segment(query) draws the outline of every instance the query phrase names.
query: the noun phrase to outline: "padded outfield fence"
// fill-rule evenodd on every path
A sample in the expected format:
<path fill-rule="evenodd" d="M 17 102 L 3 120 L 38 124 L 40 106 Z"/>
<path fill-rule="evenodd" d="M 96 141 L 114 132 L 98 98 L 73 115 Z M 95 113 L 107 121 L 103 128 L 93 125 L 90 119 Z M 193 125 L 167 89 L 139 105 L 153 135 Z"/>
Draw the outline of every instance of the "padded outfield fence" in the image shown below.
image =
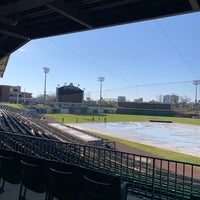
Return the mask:
<path fill-rule="evenodd" d="M 57 140 L 46 139 L 4 132 L 0 132 L 0 149 L 4 149 L 35 157 L 43 158 L 49 160 L 54 160 L 77 165 L 97 170 L 111 174 L 119 174 L 123 180 L 128 182 L 128 189 L 130 193 L 140 195 L 149 199 L 191 199 L 191 197 L 200 197 L 200 165 L 169 160 L 154 157 L 150 157 L 122 152 L 109 149 L 72 143 L 60 142 Z"/>

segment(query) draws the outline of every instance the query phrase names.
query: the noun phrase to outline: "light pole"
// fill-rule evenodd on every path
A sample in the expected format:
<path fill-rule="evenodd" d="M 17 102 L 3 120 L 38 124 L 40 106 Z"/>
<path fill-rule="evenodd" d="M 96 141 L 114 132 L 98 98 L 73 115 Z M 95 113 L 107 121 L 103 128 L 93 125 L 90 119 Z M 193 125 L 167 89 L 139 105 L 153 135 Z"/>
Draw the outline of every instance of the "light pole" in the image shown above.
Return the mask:
<path fill-rule="evenodd" d="M 97 79 L 100 83 L 100 102 L 101 104 L 102 96 L 102 82 L 106 79 L 103 77 L 98 77 L 98 79 Z"/>
<path fill-rule="evenodd" d="M 197 86 L 195 88 L 195 111 L 197 112 L 198 99 L 197 94 L 197 89 L 199 84 L 200 86 L 200 80 L 194 80 L 193 83 L 193 85 Z"/>
<path fill-rule="evenodd" d="M 58 104 L 59 94 L 59 89 L 60 85 L 58 84 L 56 88 L 56 101 Z"/>
<path fill-rule="evenodd" d="M 47 67 L 43 67 L 43 70 L 45 74 L 44 88 L 44 106 L 46 102 L 46 77 L 50 70 L 51 69 Z"/>

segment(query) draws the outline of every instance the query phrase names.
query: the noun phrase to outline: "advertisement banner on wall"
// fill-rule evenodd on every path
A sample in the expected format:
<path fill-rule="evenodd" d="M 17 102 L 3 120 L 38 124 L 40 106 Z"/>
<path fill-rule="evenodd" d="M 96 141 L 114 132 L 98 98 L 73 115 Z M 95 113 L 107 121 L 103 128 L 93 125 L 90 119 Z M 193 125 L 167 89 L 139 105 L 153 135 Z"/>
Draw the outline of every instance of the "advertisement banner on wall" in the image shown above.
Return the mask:
<path fill-rule="evenodd" d="M 99 109 L 98 112 L 99 114 L 104 113 L 104 110 L 103 109 Z"/>
<path fill-rule="evenodd" d="M 60 112 L 62 114 L 68 114 L 69 113 L 69 109 L 67 108 L 63 109 L 61 109 Z"/>
<path fill-rule="evenodd" d="M 52 109 L 47 109 L 46 112 L 47 114 L 51 114 L 52 113 Z"/>

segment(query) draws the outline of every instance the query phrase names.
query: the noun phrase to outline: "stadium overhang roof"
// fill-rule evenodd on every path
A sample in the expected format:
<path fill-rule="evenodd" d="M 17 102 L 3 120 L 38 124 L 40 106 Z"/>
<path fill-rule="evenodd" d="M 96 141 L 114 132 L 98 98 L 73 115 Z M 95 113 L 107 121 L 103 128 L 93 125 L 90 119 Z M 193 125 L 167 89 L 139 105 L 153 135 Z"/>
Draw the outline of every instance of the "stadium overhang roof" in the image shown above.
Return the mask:
<path fill-rule="evenodd" d="M 6 68 L 10 55 L 8 55 L 6 56 L 1 59 L 0 60 L 0 77 L 3 77 L 4 72 Z"/>
<path fill-rule="evenodd" d="M 134 22 L 181 14 L 199 11 L 200 7 L 200 0 L 0 0 L 0 62 L 7 63 L 7 59 L 10 54 L 31 40 L 46 37 L 88 30 Z M 7 65 L 3 64 L 4 68 L 3 72 L 6 66 Z M 0 73 L 1 78 L 4 73 Z"/>

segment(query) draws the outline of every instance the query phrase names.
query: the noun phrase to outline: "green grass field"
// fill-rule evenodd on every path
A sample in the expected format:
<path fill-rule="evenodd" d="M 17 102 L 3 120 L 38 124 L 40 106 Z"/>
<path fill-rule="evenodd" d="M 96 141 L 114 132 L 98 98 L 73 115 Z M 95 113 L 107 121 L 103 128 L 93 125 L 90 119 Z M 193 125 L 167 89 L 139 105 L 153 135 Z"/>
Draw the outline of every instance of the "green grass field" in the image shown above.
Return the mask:
<path fill-rule="evenodd" d="M 156 116 L 152 116 L 132 115 L 114 114 L 94 115 L 84 115 L 66 114 L 47 114 L 44 116 L 49 116 L 54 118 L 57 122 L 62 123 L 62 119 L 64 119 L 64 122 L 67 123 L 75 123 L 78 117 L 78 122 L 81 123 L 88 123 L 93 122 L 93 116 L 94 118 L 94 123 L 95 121 L 98 122 L 99 120 L 99 115 L 100 117 L 100 121 L 103 122 L 105 117 L 107 122 L 130 122 L 143 121 L 156 120 L 171 121 L 175 123 L 180 123 L 196 125 L 200 125 L 200 119 L 186 118 L 168 117 Z"/>
<path fill-rule="evenodd" d="M 138 149 L 143 150 L 152 154 L 159 157 L 167 159 L 179 161 L 184 162 L 189 162 L 191 163 L 200 164 L 200 158 L 198 157 L 191 156 L 184 154 L 170 151 L 162 149 L 147 145 L 137 143 L 121 139 L 108 136 L 97 133 L 94 134 L 100 135 L 105 138 L 111 139 L 118 142 L 125 144 Z M 103 122 L 105 117 L 107 122 L 128 122 L 143 121 L 156 120 L 171 121 L 175 123 L 180 123 L 196 125 L 200 125 L 200 119 L 184 118 L 168 117 L 150 116 L 132 115 L 110 114 L 103 114 L 105 115 L 100 115 L 100 121 Z M 88 123 L 93 122 L 93 118 L 94 116 L 94 121 L 98 122 L 99 120 L 99 115 L 83 115 L 63 114 L 47 114 L 44 116 L 49 116 L 54 118 L 57 122 L 62 123 L 62 119 L 64 119 L 64 123 L 75 123 L 78 118 L 78 123 Z"/>
<path fill-rule="evenodd" d="M 7 104 L 3 104 L 3 105 L 13 108 L 25 110 L 26 109 L 23 105 L 19 104 L 13 104 L 9 103 Z"/>

